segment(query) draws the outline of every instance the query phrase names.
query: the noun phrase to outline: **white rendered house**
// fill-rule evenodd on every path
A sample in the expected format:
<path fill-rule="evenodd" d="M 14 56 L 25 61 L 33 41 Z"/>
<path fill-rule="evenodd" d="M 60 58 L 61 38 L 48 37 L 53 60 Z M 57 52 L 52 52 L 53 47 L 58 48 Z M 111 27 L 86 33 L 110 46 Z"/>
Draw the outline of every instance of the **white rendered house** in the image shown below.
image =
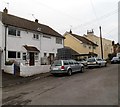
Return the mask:
<path fill-rule="evenodd" d="M 0 46 L 3 51 L 2 52 L 2 69 L 5 64 L 6 61 L 14 60 L 28 66 L 41 65 L 39 64 L 46 62 L 40 60 L 43 59 L 48 58 L 50 62 L 56 57 L 58 47 L 59 48 L 63 48 L 63 45 L 64 37 L 60 34 L 54 30 L 50 27 L 49 26 L 38 23 L 38 21 L 36 18 L 35 22 L 22 18 L 12 15 L 8 14 L 8 10 L 5 8 L 3 12 L 0 12 Z"/>

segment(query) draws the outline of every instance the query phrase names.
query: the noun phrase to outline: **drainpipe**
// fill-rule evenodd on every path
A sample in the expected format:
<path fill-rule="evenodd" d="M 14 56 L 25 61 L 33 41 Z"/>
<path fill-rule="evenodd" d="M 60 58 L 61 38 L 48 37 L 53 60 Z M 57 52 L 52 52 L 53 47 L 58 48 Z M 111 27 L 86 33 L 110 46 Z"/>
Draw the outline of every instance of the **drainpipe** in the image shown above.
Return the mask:
<path fill-rule="evenodd" d="M 2 62 L 2 56 L 1 58 L 2 50 L 0 46 L 0 73 L 2 70 L 1 66 Z"/>
<path fill-rule="evenodd" d="M 7 25 L 5 25 L 5 45 L 4 49 L 5 53 L 5 63 L 6 61 L 6 56 L 7 52 L 6 52 L 7 40 Z"/>

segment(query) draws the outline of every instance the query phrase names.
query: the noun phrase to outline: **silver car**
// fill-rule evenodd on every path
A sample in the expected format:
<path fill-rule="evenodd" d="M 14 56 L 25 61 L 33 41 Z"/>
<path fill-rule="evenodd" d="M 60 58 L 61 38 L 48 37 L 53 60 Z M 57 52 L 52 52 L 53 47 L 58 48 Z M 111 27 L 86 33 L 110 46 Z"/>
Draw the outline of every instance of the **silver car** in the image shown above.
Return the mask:
<path fill-rule="evenodd" d="M 54 75 L 64 73 L 69 74 L 67 75 L 71 76 L 73 72 L 78 72 L 79 71 L 84 72 L 84 65 L 77 62 L 78 61 L 72 60 L 55 60 L 52 64 L 50 68 L 50 73 Z"/>
<path fill-rule="evenodd" d="M 107 66 L 107 61 L 104 60 L 100 58 L 98 58 L 92 57 L 94 58 L 89 58 L 87 61 L 87 66 L 88 68 L 93 67 L 98 67 Z"/>

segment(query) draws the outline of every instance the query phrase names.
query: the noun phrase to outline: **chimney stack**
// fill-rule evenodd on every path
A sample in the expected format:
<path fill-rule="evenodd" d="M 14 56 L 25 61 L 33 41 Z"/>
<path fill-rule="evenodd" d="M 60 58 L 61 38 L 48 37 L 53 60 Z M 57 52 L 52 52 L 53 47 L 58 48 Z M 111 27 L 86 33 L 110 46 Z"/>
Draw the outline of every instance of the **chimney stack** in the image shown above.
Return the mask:
<path fill-rule="evenodd" d="M 8 14 L 8 10 L 5 6 L 5 9 L 2 11 L 7 14 Z"/>
<path fill-rule="evenodd" d="M 38 23 L 38 19 L 35 19 L 35 22 Z"/>
<path fill-rule="evenodd" d="M 87 30 L 87 34 L 95 35 L 94 34 L 94 30 L 93 29 L 91 30 Z"/>
<path fill-rule="evenodd" d="M 72 31 L 71 28 L 69 33 L 72 34 Z"/>

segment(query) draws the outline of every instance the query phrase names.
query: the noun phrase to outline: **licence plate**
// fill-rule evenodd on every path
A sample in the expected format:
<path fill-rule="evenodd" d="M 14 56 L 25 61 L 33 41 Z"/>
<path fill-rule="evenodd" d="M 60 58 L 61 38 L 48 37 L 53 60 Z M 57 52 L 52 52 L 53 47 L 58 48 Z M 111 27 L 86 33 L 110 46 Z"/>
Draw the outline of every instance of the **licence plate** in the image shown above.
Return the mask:
<path fill-rule="evenodd" d="M 53 70 L 58 70 L 58 68 L 53 68 Z"/>

